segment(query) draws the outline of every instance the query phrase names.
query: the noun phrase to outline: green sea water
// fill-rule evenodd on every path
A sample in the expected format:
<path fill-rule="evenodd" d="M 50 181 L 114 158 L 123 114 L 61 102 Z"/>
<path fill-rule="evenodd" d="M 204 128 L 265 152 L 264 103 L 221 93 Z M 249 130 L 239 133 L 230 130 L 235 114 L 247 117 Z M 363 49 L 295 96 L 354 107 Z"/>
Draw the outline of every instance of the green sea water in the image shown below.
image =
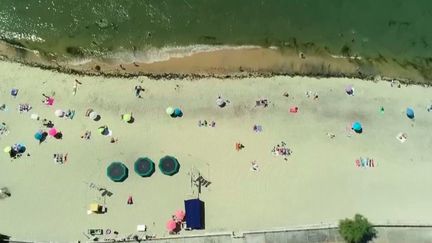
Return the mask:
<path fill-rule="evenodd" d="M 120 53 L 151 58 L 143 53 L 152 48 L 173 47 L 188 47 L 200 44 L 208 46 L 232 45 L 291 46 L 301 43 L 326 48 L 337 55 L 343 48 L 361 56 L 381 56 L 403 59 L 432 58 L 432 0 L 363 0 L 359 1 L 343 0 L 1 0 L 0 19 L 0 37 L 5 40 L 18 42 L 28 48 L 56 55 L 113 55 Z"/>

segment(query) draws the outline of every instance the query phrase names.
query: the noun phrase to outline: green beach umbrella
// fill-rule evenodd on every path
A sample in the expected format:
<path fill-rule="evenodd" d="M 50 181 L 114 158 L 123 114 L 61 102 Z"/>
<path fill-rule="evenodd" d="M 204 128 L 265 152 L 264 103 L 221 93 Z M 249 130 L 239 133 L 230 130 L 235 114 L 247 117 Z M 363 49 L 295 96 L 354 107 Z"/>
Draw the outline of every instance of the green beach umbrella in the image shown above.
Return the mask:
<path fill-rule="evenodd" d="M 177 159 L 171 156 L 166 156 L 162 158 L 161 158 L 158 166 L 161 171 L 163 174 L 171 176 L 175 174 L 179 171 L 180 167 L 180 165 Z"/>
<path fill-rule="evenodd" d="M 107 168 L 107 175 L 112 181 L 117 182 L 123 182 L 128 176 L 128 169 L 123 163 L 119 162 L 112 162 Z"/>
<path fill-rule="evenodd" d="M 134 169 L 137 174 L 143 177 L 150 177 L 155 171 L 155 166 L 154 162 L 150 159 L 146 157 L 142 157 L 137 159 L 134 165 Z"/>

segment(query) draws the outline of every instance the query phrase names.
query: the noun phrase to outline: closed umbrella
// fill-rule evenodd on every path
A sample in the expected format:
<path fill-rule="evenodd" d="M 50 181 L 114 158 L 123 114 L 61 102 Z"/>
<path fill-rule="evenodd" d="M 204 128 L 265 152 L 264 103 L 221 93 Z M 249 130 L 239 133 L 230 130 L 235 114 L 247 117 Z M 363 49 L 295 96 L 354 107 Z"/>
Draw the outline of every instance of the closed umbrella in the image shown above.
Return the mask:
<path fill-rule="evenodd" d="M 408 118 L 413 119 L 414 119 L 415 115 L 414 114 L 414 110 L 412 108 L 408 107 L 406 110 L 406 114 Z"/>

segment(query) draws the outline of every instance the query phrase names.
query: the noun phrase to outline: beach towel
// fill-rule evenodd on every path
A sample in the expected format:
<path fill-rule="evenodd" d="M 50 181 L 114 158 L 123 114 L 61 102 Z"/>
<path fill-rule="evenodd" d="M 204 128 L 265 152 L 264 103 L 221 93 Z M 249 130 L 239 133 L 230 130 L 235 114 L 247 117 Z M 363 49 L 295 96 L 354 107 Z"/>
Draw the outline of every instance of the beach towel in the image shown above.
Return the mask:
<path fill-rule="evenodd" d="M 360 160 L 356 159 L 358 160 L 355 160 L 355 163 L 357 167 L 360 167 Z"/>

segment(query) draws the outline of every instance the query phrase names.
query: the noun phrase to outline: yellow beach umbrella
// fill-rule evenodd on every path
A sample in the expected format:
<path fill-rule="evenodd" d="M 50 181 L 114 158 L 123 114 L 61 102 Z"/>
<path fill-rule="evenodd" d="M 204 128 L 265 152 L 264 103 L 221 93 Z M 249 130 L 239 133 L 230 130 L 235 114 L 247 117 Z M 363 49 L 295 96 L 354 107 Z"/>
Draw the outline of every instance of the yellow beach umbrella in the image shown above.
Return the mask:
<path fill-rule="evenodd" d="M 102 126 L 98 128 L 98 132 L 101 134 L 105 134 L 104 133 L 107 128 L 106 126 Z"/>
<path fill-rule="evenodd" d="M 10 146 L 8 146 L 4 148 L 4 152 L 6 153 L 10 153 L 12 149 Z"/>
<path fill-rule="evenodd" d="M 172 115 L 174 112 L 174 108 L 172 107 L 168 107 L 167 109 L 166 107 L 166 112 L 168 115 Z"/>
<path fill-rule="evenodd" d="M 127 114 L 122 115 L 122 117 L 123 121 L 127 122 L 131 121 L 132 117 L 133 116 L 129 113 Z"/>

